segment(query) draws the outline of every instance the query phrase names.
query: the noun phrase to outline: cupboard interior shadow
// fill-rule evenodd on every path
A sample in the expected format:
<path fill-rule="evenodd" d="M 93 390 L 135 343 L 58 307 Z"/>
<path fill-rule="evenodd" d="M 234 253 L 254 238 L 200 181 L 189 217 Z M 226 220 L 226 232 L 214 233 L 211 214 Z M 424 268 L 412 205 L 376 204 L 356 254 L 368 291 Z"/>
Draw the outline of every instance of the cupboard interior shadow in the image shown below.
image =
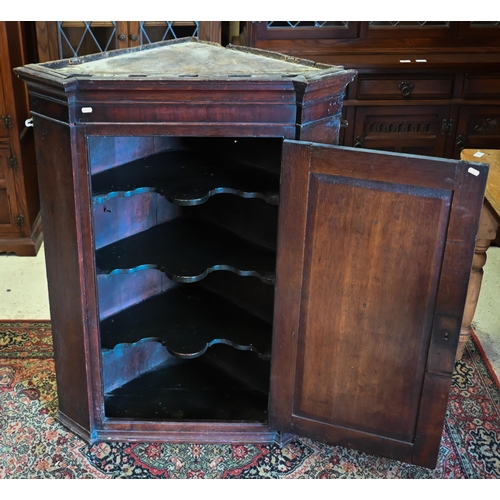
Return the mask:
<path fill-rule="evenodd" d="M 105 416 L 109 418 L 150 420 L 231 421 L 267 422 L 274 294 L 276 271 L 276 247 L 282 138 L 137 137 L 87 136 L 92 192 L 95 258 L 100 324 L 100 337 Z"/>

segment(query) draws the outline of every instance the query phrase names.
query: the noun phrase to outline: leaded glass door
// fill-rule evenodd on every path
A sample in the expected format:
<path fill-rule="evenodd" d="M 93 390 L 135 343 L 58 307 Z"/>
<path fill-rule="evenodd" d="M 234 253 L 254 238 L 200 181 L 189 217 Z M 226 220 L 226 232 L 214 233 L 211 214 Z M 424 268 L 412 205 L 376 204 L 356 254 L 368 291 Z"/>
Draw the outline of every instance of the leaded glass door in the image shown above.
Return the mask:
<path fill-rule="evenodd" d="M 49 22 L 41 21 L 36 23 L 39 61 L 43 62 L 57 59 L 79 57 L 85 55 L 104 52 L 111 50 L 137 46 L 171 39 L 194 36 L 207 41 L 220 42 L 220 22 L 182 21 L 61 21 Z"/>

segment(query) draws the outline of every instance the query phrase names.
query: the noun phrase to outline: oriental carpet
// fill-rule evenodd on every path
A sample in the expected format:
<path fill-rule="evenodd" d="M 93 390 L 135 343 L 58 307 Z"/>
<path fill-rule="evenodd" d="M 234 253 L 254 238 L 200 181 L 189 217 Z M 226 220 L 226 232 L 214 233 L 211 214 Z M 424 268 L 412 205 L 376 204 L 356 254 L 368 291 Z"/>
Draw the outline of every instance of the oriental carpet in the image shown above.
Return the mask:
<path fill-rule="evenodd" d="M 56 384 L 49 322 L 10 321 L 0 323 L 0 478 L 500 478 L 500 391 L 474 339 L 469 342 L 462 360 L 456 363 L 437 468 L 432 470 L 306 439 L 299 438 L 283 448 L 275 445 L 220 445 L 141 443 L 96 443 L 90 446 L 67 430 L 55 420 L 57 409 Z"/>

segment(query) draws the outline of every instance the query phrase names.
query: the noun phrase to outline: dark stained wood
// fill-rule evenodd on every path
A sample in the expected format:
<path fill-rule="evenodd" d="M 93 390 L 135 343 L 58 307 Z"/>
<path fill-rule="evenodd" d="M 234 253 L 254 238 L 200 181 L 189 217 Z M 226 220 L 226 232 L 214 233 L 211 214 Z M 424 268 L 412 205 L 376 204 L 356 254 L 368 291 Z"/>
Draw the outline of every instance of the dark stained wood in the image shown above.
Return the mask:
<path fill-rule="evenodd" d="M 234 160 L 226 160 L 220 155 L 212 157 L 206 152 L 180 150 L 167 152 L 149 156 L 93 176 L 92 181 L 94 204 L 100 204 L 114 197 L 127 196 L 146 191 L 159 193 L 171 202 L 181 206 L 191 206 L 204 203 L 213 195 L 228 193 L 247 198 L 259 198 L 273 205 L 278 205 L 279 176 L 260 169 L 247 167 Z"/>
<path fill-rule="evenodd" d="M 260 358 L 269 359 L 271 339 L 271 326 L 234 305 L 229 301 L 195 285 L 173 287 L 165 292 L 126 309 L 101 321 L 101 347 L 107 349 L 112 349 L 121 344 L 132 344 L 144 338 L 153 338 L 165 345 L 170 353 L 179 358 L 189 359 L 199 357 L 214 345 L 224 343 L 237 349 L 255 352 Z"/>
<path fill-rule="evenodd" d="M 143 339 L 133 344 L 128 343 L 118 345 L 115 349 L 102 351 L 102 380 L 103 390 L 105 394 L 109 393 L 115 389 L 122 386 L 131 381 L 167 362 L 172 359 L 172 355 L 168 351 L 161 343 L 151 339 Z"/>
<path fill-rule="evenodd" d="M 58 44 L 57 27 L 55 22 L 45 21 L 36 21 L 36 34 L 38 53 L 38 61 L 41 62 L 51 61 L 58 58 Z"/>
<path fill-rule="evenodd" d="M 1 171 L 0 178 L 0 210 L 3 220 L 0 224 L 0 253 L 6 252 L 26 256 L 36 255 L 42 240 L 42 230 L 40 212 L 40 205 L 35 158 L 33 129 L 25 127 L 25 120 L 30 117 L 28 109 L 28 97 L 25 84 L 13 74 L 13 67 L 33 62 L 32 41 L 28 34 L 31 23 L 11 22 L 0 22 L 0 116 L 10 118 L 10 126 L 5 128 L 3 120 L 0 124 Z M 22 216 L 22 224 L 17 226 L 14 217 Z M 8 165 L 7 159 L 16 163 Z"/>
<path fill-rule="evenodd" d="M 156 269 L 143 269 L 134 273 L 103 275 L 98 275 L 97 280 L 99 303 L 99 317 L 102 320 L 122 310 L 132 306 L 160 293 L 164 292 L 173 287 L 176 283 L 168 279 L 165 274 Z"/>
<path fill-rule="evenodd" d="M 266 203 L 262 200 L 256 199 L 244 199 L 238 196 L 230 195 L 220 195 L 212 198 L 204 205 L 184 208 L 183 212 L 188 216 L 203 220 L 227 229 L 233 233 L 254 244 L 271 250 L 276 251 L 276 237 L 278 221 L 278 210 L 277 206 Z"/>
<path fill-rule="evenodd" d="M 165 273 L 169 279 L 181 283 L 193 283 L 202 280 L 211 272 L 230 271 L 242 276 L 254 276 L 268 284 L 274 284 L 276 255 L 273 251 L 253 245 L 229 231 L 193 218 L 178 218 L 156 226 L 102 248 L 96 252 L 96 263 L 99 274 L 132 273 L 147 267 L 158 269 Z M 205 249 L 201 253 L 200 248 Z"/>
<path fill-rule="evenodd" d="M 316 145 L 309 146 L 310 162 L 296 161 L 302 145 L 285 143 L 284 169 L 301 170 L 309 179 L 301 181 L 300 194 L 293 193 L 291 186 L 281 193 L 282 201 L 305 198 L 307 202 L 299 206 L 298 228 L 307 227 L 293 239 L 280 227 L 278 255 L 282 249 L 280 242 L 293 249 L 287 267 L 303 268 L 302 283 L 283 281 L 278 269 L 275 321 L 290 314 L 282 297 L 289 295 L 290 284 L 300 291 L 300 318 L 276 332 L 279 349 L 291 340 L 297 346 L 285 348 L 286 366 L 278 366 L 284 355 L 273 354 L 272 402 L 272 424 L 291 432 L 309 433 L 317 439 L 327 439 L 339 444 L 368 442 L 367 451 L 414 462 L 429 467 L 435 467 L 459 330 L 478 219 L 478 202 L 484 189 L 487 169 L 482 169 L 477 177 L 467 172 L 468 165 L 392 155 L 379 164 L 373 153 Z M 277 394 L 286 386 L 288 392 L 286 406 L 284 394 L 280 394 L 281 407 L 275 406 Z M 290 375 L 290 357 L 295 360 L 295 372 Z M 467 213 L 468 223 L 462 224 L 463 213 Z"/>
<path fill-rule="evenodd" d="M 416 429 L 415 452 L 415 461 L 435 463 L 438 455 L 437 434 L 443 429 L 436 422 L 432 423 L 433 416 L 439 412 L 443 414 L 446 410 L 446 401 L 443 395 L 449 391 L 459 338 L 456 334 L 460 329 L 476 240 L 489 167 L 483 164 L 460 162 L 457 174 L 459 186 L 466 186 L 455 193 L 452 206 L 452 216 L 449 223 L 448 234 L 440 280 L 439 292 L 436 301 L 436 313 L 427 363 L 427 376 L 424 383 L 422 412 Z M 470 182 L 473 176 L 469 168 L 480 172 L 475 182 Z M 453 217 L 454 212 L 457 216 Z"/>
<path fill-rule="evenodd" d="M 444 52 L 460 58 L 463 54 L 471 55 L 471 59 L 477 59 L 477 53 L 498 52 L 498 39 L 500 32 L 498 26 L 465 29 L 462 25 L 459 33 L 458 26 L 461 22 L 450 22 L 450 26 L 440 26 L 432 27 L 426 26 L 409 28 L 403 26 L 370 28 L 367 21 L 361 22 L 349 22 L 348 29 L 337 29 L 335 34 L 325 28 L 287 29 L 266 28 L 266 21 L 250 22 L 246 23 L 247 34 L 247 44 L 251 46 L 326 62 L 331 61 L 344 54 L 360 54 L 364 57 L 368 55 L 376 60 L 378 55 L 417 53 L 424 54 Z M 463 32 L 469 32 L 469 37 L 462 36 Z M 478 35 L 471 37 L 470 33 L 475 31 Z"/>
<path fill-rule="evenodd" d="M 353 134 L 356 147 L 396 152 L 432 156 L 440 156 L 440 152 L 444 149 L 447 135 L 441 133 L 443 122 L 448 118 L 446 106 L 422 106 L 407 108 L 395 106 L 368 106 L 356 108 L 355 124 Z"/>
<path fill-rule="evenodd" d="M 38 61 L 43 62 L 52 61 L 60 58 L 59 53 L 59 41 L 58 30 L 56 21 L 36 21 L 36 34 L 38 57 Z M 141 42 L 140 29 L 140 21 L 115 21 L 116 27 L 116 37 L 109 50 L 116 49 L 122 49 L 140 46 Z M 221 21 L 199 21 L 198 36 L 200 40 L 221 43 Z M 65 32 L 76 48 L 79 45 L 83 23 L 81 20 L 73 23 L 73 27 L 67 25 Z M 92 53 L 98 49 L 96 45 L 90 37 L 86 37 L 83 44 L 81 44 L 79 54 Z M 107 27 L 107 32 L 106 36 L 108 40 L 112 30 L 112 22 L 101 22 L 101 30 Z M 158 22 L 159 28 L 159 39 L 162 39 L 166 29 L 165 22 Z M 68 24 L 72 22 L 65 22 Z M 194 28 L 194 21 L 192 25 Z"/>
<path fill-rule="evenodd" d="M 463 147 L 499 148 L 496 135 L 485 133 L 481 138 L 481 146 L 476 146 L 477 136 L 473 128 L 468 130 L 462 118 L 458 119 L 458 114 L 466 113 L 469 106 L 478 114 L 489 114 L 490 119 L 499 119 L 491 113 L 491 107 L 500 105 L 499 81 L 500 75 L 500 28 L 479 22 L 424 23 L 421 27 L 411 22 L 400 22 L 394 26 L 364 22 L 348 22 L 346 26 L 329 27 L 323 26 L 293 27 L 267 27 L 267 22 L 246 22 L 247 44 L 257 48 L 276 51 L 313 60 L 319 63 L 338 64 L 358 71 L 356 82 L 350 86 L 344 105 L 348 117 L 343 135 L 343 145 L 459 159 Z M 426 130 L 410 134 L 389 134 L 381 140 L 359 141 L 366 136 L 359 130 L 368 128 L 367 115 L 398 116 L 398 122 L 405 122 L 408 114 L 428 115 L 430 107 L 440 108 L 440 127 L 445 120 L 446 130 L 431 141 Z M 370 111 L 363 111 L 365 106 L 371 106 Z"/>
<path fill-rule="evenodd" d="M 217 345 L 205 356 L 192 360 L 181 360 L 170 357 L 154 370 L 108 394 L 105 401 L 106 413 L 109 417 L 136 418 L 155 420 L 175 420 L 179 421 L 202 420 L 209 416 L 211 420 L 237 420 L 250 422 L 255 421 L 266 422 L 268 388 L 269 384 L 269 363 L 255 358 L 253 353 L 237 351 L 225 345 Z"/>
<path fill-rule="evenodd" d="M 500 103 L 496 106 L 491 105 L 479 107 L 479 106 L 461 106 L 457 127 L 457 140 L 455 144 L 454 154 L 458 157 L 463 148 L 494 149 L 500 149 Z"/>
<path fill-rule="evenodd" d="M 221 73 L 227 50 L 189 40 L 161 43 L 154 47 L 129 49 L 109 55 L 109 60 L 138 54 L 137 63 L 165 72 L 163 78 L 144 76 L 140 68 L 127 67 L 126 73 L 110 78 L 103 73 L 85 77 L 83 64 L 97 64 L 101 56 L 84 56 L 78 68 L 68 68 L 66 63 L 29 66 L 17 70 L 28 81 L 39 149 L 48 148 L 47 133 L 60 128 L 71 132 L 58 134 L 66 153 L 50 152 L 50 164 L 66 177 L 63 183 L 46 172 L 45 194 L 52 244 L 46 244 L 50 257 L 49 273 L 53 279 L 51 299 L 54 308 L 62 301 L 63 289 L 74 279 L 79 283 L 67 297 L 71 305 L 54 313 L 55 335 L 61 338 L 55 343 L 70 346 L 86 371 L 77 366 L 72 376 L 68 375 L 71 357 L 64 348 L 65 357 L 58 362 L 66 381 L 61 384 L 60 420 L 85 439 L 150 439 L 175 442 L 195 439 L 201 442 L 271 442 L 278 435 L 265 424 L 267 406 L 261 407 L 259 421 L 215 421 L 205 412 L 184 423 L 108 417 L 105 411 L 105 394 L 115 387 L 139 381 L 140 375 L 163 361 L 166 352 L 159 342 L 148 341 L 147 327 L 139 322 L 132 337 L 113 335 L 115 348 L 103 351 L 105 323 L 176 291 L 156 270 L 98 277 L 94 252 L 127 237 L 141 233 L 179 215 L 175 206 L 151 192 L 91 204 L 92 177 L 107 174 L 116 166 L 181 146 L 213 155 L 226 150 L 226 157 L 250 169 L 260 168 L 278 178 L 281 160 L 281 137 L 297 137 L 297 105 L 311 89 L 310 117 L 333 117 L 339 113 L 342 93 L 354 72 L 261 52 L 227 49 L 230 60 L 252 61 L 254 76 L 245 76 L 249 69 L 246 62 Z M 199 282 L 204 295 L 215 297 L 218 304 L 228 304 L 213 318 L 227 318 L 231 309 L 236 323 L 225 336 L 215 325 L 209 342 L 220 337 L 249 350 L 254 344 L 269 356 L 274 288 L 251 276 L 245 277 L 223 272 L 213 273 Z M 182 207 L 183 215 L 206 226 L 210 221 L 266 248 L 274 263 L 278 208 L 259 199 L 249 199 L 222 193 L 195 207 Z M 234 354 L 216 363 L 233 377 L 254 385 L 253 378 L 269 380 L 269 375 L 255 364 L 258 355 L 216 343 L 199 358 L 209 360 L 219 347 L 226 347 Z M 161 63 L 147 55 L 154 49 L 186 48 L 189 43 L 218 55 L 220 61 L 194 66 L 195 56 L 184 71 L 172 67 L 186 65 L 186 57 Z M 58 199 L 73 200 L 72 222 L 61 220 L 62 214 L 53 215 Z M 73 294 L 80 297 L 80 315 L 61 316 L 73 309 Z M 237 341 L 249 324 L 259 325 L 246 341 Z M 73 394 L 73 377 L 86 387 Z M 194 310 L 188 306 L 180 319 L 189 320 Z M 181 76 L 192 68 L 205 77 Z M 57 229 L 59 223 L 69 226 L 67 235 Z M 246 411 L 243 407 L 233 417 L 240 420 Z M 236 353 L 250 356 L 245 363 Z M 68 320 L 75 323 L 65 334 Z M 139 315 L 143 320 L 154 315 L 146 313 Z M 249 317 L 246 328 L 238 323 Z M 267 389 L 260 400 L 267 403 Z M 59 161 L 65 162 L 64 168 L 58 169 Z M 73 410 L 78 407 L 85 417 Z M 224 147 L 228 140 L 234 147 Z M 189 391 L 184 398 L 188 405 Z"/>
<path fill-rule="evenodd" d="M 37 143 L 42 158 L 44 214 L 48 227 L 47 254 L 61 402 L 61 421 L 88 441 L 105 440 L 187 442 L 273 442 L 281 432 L 299 434 L 431 467 L 438 449 L 477 224 L 475 207 L 487 173 L 481 168 L 477 177 L 467 173 L 467 164 L 316 144 L 338 141 L 344 92 L 356 72 L 251 49 L 227 49 L 189 39 L 80 58 L 73 66 L 67 60 L 16 69 L 29 86 Z M 92 196 L 115 192 L 112 180 L 93 194 L 94 180 L 148 156 L 170 152 L 179 147 L 244 165 L 242 193 L 254 183 L 254 169 L 280 177 L 280 206 L 224 192 L 194 206 L 179 207 L 152 192 L 92 201 Z M 150 254 L 157 254 L 155 267 L 167 268 L 180 238 L 162 231 L 171 224 L 179 225 L 191 242 L 181 252 L 188 277 L 198 276 L 192 265 L 213 253 L 206 240 L 192 235 L 230 231 L 243 245 L 238 257 L 223 238 L 216 238 L 231 263 L 258 245 L 250 260 L 262 252 L 272 257 L 264 268 L 276 275 L 276 288 L 255 277 L 219 270 L 194 283 L 174 284 L 151 266 Z M 141 241 L 129 263 L 126 249 L 127 239 Z M 112 248 L 116 252 L 108 264 L 101 260 L 101 254 Z M 153 190 L 162 189 L 163 173 L 152 181 Z M 145 243 L 147 234 L 162 233 Z M 99 274 L 99 267 L 117 273 Z"/>
<path fill-rule="evenodd" d="M 297 360 L 297 340 L 300 311 L 299 307 L 302 289 L 303 269 L 296 263 L 304 260 L 304 245 L 299 243 L 304 240 L 306 228 L 306 216 L 304 208 L 307 202 L 307 194 L 309 178 L 307 166 L 310 162 L 311 149 L 290 143 L 288 150 L 289 156 L 283 158 L 283 163 L 292 161 L 289 168 L 282 169 L 280 197 L 280 221 L 278 235 L 278 255 L 276 273 L 276 288 L 273 327 L 274 325 L 271 372 L 271 391 L 269 403 L 270 427 L 277 429 L 291 429 L 291 412 L 286 411 L 293 393 L 296 365 L 289 360 Z M 293 160 L 303 168 L 292 168 Z M 289 242 L 300 242 L 290 246 Z"/>
<path fill-rule="evenodd" d="M 18 214 L 17 201 L 15 195 L 14 170 L 8 165 L 8 159 L 10 156 L 10 149 L 7 144 L 0 143 L 0 237 L 1 242 L 3 238 L 10 237 L 19 237 L 20 233 L 21 227 L 15 224 L 14 216 Z"/>
<path fill-rule="evenodd" d="M 199 35 L 200 40 L 202 40 L 217 43 L 221 43 L 221 21 L 214 21 L 210 22 L 204 21 L 199 22 Z"/>
<path fill-rule="evenodd" d="M 249 136 L 232 138 L 233 137 L 193 137 L 183 138 L 182 145 L 192 150 L 203 150 L 212 156 L 215 155 L 221 156 L 228 161 L 234 161 L 240 164 L 251 166 L 271 172 L 279 176 L 281 164 L 281 153 L 282 141 L 281 137 L 277 138 L 265 138 Z"/>
<path fill-rule="evenodd" d="M 463 97 L 466 98 L 489 98 L 500 99 L 500 74 L 496 74 L 467 74 L 465 78 Z"/>
<path fill-rule="evenodd" d="M 88 350 L 86 326 L 82 306 L 82 285 L 80 277 L 84 272 L 81 259 L 82 249 L 79 244 L 80 214 L 73 201 L 81 194 L 72 174 L 74 132 L 66 125 L 35 117 L 34 122 L 35 139 L 37 147 L 37 164 L 41 192 L 46 193 L 42 198 L 42 215 L 44 220 L 51 221 L 44 229 L 47 273 L 49 277 L 48 286 L 54 346 L 59 407 L 59 412 L 82 427 L 90 431 L 93 425 L 93 417 L 89 400 L 91 385 L 87 368 L 88 359 L 86 354 Z"/>
<path fill-rule="evenodd" d="M 418 75 L 397 74 L 389 76 L 360 75 L 357 80 L 358 89 L 357 90 L 357 99 L 424 99 L 428 98 L 441 99 L 451 98 L 453 89 L 454 79 L 452 75 Z"/>
<path fill-rule="evenodd" d="M 302 354 L 298 361 L 297 382 L 294 403 L 294 415 L 319 419 L 329 424 L 377 434 L 400 440 L 411 440 L 418 411 L 418 399 L 423 370 L 421 346 L 428 343 L 429 320 L 443 248 L 442 233 L 448 218 L 450 192 L 405 188 L 385 183 L 333 181 L 322 175 L 313 175 L 310 181 L 307 231 L 305 240 L 306 256 L 304 263 L 303 303 L 298 348 Z M 321 373 L 324 381 L 317 380 L 315 373 Z M 373 249 L 385 247 L 383 252 L 378 253 Z M 321 311 L 329 308 L 330 314 Z"/>
<path fill-rule="evenodd" d="M 90 170 L 91 174 L 97 174 L 109 169 L 155 154 L 178 147 L 178 141 L 172 137 L 137 137 L 93 136 L 89 138 Z"/>
<path fill-rule="evenodd" d="M 177 207 L 158 194 L 145 192 L 128 197 L 118 197 L 109 199 L 105 203 L 93 205 L 93 216 L 95 247 L 97 249 L 151 228 L 157 225 L 173 219 L 180 214 Z"/>
<path fill-rule="evenodd" d="M 252 315 L 261 319 L 265 322 L 271 324 L 273 320 L 274 292 L 274 287 L 264 283 L 259 278 L 243 278 L 231 272 L 222 272 L 218 273 L 212 273 L 199 284 L 205 288 L 228 300 L 233 304 L 243 309 Z"/>

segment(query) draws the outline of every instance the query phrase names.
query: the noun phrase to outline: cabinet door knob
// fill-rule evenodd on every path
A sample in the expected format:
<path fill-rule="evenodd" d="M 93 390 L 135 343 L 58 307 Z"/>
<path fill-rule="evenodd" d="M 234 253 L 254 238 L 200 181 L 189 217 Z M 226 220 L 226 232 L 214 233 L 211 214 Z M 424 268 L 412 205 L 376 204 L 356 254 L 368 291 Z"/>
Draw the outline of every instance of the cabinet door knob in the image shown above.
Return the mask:
<path fill-rule="evenodd" d="M 135 42 L 136 40 L 137 42 L 138 36 L 135 34 L 131 34 L 129 37 L 130 40 Z"/>
<path fill-rule="evenodd" d="M 126 41 L 126 35 L 124 34 L 119 34 L 118 38 L 119 38 L 120 41 Z"/>
<path fill-rule="evenodd" d="M 466 140 L 465 136 L 461 135 L 458 135 L 456 139 L 456 144 L 460 151 L 462 151 L 465 147 Z"/>
<path fill-rule="evenodd" d="M 403 97 L 409 97 L 414 87 L 414 84 L 410 82 L 401 82 L 398 87 Z"/>

